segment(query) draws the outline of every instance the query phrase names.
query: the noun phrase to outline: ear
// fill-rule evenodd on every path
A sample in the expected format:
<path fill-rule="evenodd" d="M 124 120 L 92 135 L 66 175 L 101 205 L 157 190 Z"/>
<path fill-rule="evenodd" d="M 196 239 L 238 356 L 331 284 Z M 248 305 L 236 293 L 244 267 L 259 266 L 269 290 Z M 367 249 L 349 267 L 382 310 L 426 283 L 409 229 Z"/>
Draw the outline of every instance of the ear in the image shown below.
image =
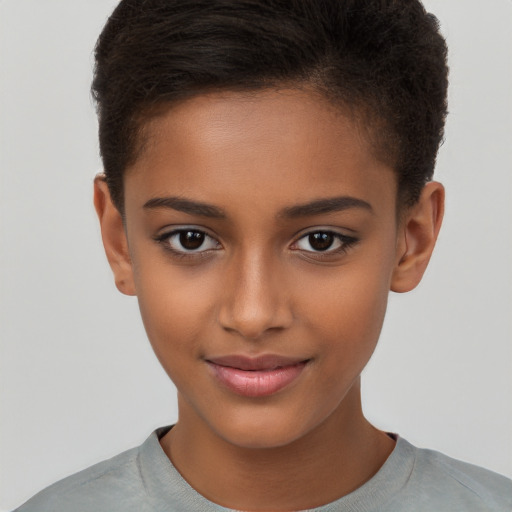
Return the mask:
<path fill-rule="evenodd" d="M 444 212 L 444 188 L 439 182 L 429 182 L 424 187 L 418 202 L 407 211 L 400 223 L 397 245 L 397 260 L 392 277 L 390 289 L 399 293 L 410 291 L 418 285 L 426 269 L 434 248 L 441 225 Z"/>
<path fill-rule="evenodd" d="M 116 286 L 121 293 L 128 295 L 136 295 L 135 290 L 132 264 L 122 217 L 120 213 L 113 203 L 110 194 L 104 175 L 101 174 L 96 176 L 94 183 L 94 203 L 100 224 L 103 243 L 108 261 L 113 272 Z"/>

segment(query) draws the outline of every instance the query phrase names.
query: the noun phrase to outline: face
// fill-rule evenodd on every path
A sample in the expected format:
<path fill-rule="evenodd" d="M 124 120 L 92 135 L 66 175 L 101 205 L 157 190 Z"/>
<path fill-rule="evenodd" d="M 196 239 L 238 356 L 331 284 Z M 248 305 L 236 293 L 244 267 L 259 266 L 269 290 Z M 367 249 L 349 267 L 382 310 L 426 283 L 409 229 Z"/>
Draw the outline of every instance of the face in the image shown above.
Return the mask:
<path fill-rule="evenodd" d="M 323 424 L 356 414 L 350 395 L 357 393 L 359 375 L 375 348 L 383 322 L 389 290 L 401 248 L 396 221 L 396 178 L 393 171 L 376 160 L 353 122 L 313 93 L 290 90 L 260 92 L 253 94 L 227 93 L 199 96 L 176 106 L 148 125 L 148 144 L 125 178 L 126 231 L 130 257 L 131 277 L 149 339 L 160 361 L 179 391 L 180 422 L 200 425 L 235 445 L 250 447 L 280 447 L 310 433 Z"/>

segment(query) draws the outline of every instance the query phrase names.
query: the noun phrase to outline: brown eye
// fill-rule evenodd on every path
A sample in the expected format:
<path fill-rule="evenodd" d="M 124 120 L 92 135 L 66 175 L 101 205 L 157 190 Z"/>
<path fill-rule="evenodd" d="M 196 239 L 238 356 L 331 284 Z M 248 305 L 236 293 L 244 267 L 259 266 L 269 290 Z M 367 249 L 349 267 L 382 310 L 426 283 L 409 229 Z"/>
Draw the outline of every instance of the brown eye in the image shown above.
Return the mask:
<path fill-rule="evenodd" d="M 320 230 L 316 231 L 311 231 L 303 236 L 294 243 L 293 249 L 312 254 L 319 253 L 325 253 L 325 255 L 333 255 L 345 252 L 349 248 L 358 242 L 357 238 L 333 231 L 327 231 Z"/>
<path fill-rule="evenodd" d="M 194 250 L 199 249 L 204 242 L 205 238 L 205 233 L 198 231 L 181 231 L 179 235 L 179 241 L 182 247 L 187 250 Z"/>
<path fill-rule="evenodd" d="M 318 233 L 313 233 L 308 236 L 308 240 L 309 244 L 313 250 L 318 251 L 325 251 L 330 248 L 333 244 L 335 240 L 334 234 L 327 232 L 316 232 Z"/>
<path fill-rule="evenodd" d="M 171 251 L 183 255 L 187 254 L 191 255 L 221 248 L 221 244 L 214 238 L 203 231 L 196 229 L 179 229 L 157 236 L 155 240 Z"/>

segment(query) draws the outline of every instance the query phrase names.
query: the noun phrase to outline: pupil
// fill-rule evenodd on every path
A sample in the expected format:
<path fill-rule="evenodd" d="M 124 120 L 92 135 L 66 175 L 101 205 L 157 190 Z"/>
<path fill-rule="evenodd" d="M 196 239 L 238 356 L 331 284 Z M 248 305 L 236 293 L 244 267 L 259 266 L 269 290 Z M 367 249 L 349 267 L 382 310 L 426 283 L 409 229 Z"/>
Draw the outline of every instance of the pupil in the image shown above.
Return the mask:
<path fill-rule="evenodd" d="M 204 243 L 205 234 L 197 231 L 184 231 L 180 233 L 180 243 L 185 249 L 192 250 L 197 249 Z"/>
<path fill-rule="evenodd" d="M 334 237 L 331 233 L 320 232 L 309 235 L 309 242 L 311 246 L 316 250 L 320 251 L 324 251 L 330 248 L 334 241 Z"/>

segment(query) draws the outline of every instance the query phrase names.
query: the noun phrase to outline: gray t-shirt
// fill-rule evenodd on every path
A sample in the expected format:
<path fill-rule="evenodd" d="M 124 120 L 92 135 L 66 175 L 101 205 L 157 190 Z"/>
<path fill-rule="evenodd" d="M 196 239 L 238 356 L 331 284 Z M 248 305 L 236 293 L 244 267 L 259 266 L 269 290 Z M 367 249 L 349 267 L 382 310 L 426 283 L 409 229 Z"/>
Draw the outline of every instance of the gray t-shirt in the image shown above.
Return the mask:
<path fill-rule="evenodd" d="M 353 492 L 331 503 L 311 510 L 318 512 L 348 511 L 353 512 L 481 512 L 512 512 L 512 481 L 505 477 L 484 469 L 452 459 L 438 452 L 416 448 L 402 438 L 398 438 L 395 448 L 383 466 L 369 481 Z M 165 427 L 154 431 L 143 444 L 58 482 L 39 493 L 14 512 L 225 512 L 231 510 L 215 504 L 197 493 L 181 476 L 165 454 L 158 441 L 171 427 Z"/>

